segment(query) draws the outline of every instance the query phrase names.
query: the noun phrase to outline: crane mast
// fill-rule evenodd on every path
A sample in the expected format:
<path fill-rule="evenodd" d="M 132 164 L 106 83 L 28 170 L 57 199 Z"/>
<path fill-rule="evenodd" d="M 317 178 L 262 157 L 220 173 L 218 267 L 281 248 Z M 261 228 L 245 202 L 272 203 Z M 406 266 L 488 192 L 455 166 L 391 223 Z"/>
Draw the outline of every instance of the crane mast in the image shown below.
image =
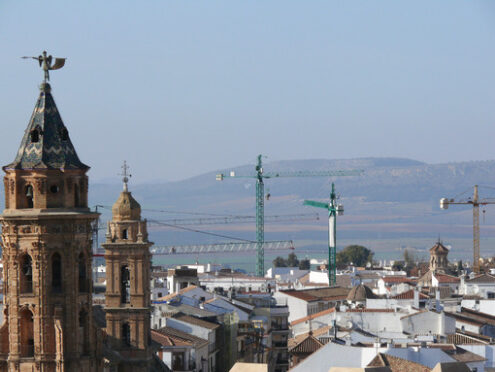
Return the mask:
<path fill-rule="evenodd" d="M 473 271 L 476 273 L 480 273 L 480 235 L 479 212 L 479 206 L 484 205 L 495 204 L 495 201 L 492 199 L 480 199 L 479 194 L 478 185 L 474 185 L 474 189 L 472 198 L 456 200 L 452 198 L 444 198 L 440 199 L 440 209 L 448 209 L 449 205 L 473 205 Z"/>
<path fill-rule="evenodd" d="M 306 200 L 302 204 L 319 208 L 323 208 L 328 210 L 329 219 L 328 224 L 329 224 L 328 235 L 329 233 L 328 242 L 328 271 L 329 285 L 331 286 L 336 285 L 336 219 L 337 215 L 343 215 L 344 210 L 342 205 L 336 203 L 336 196 L 334 183 L 332 183 L 332 187 L 330 195 L 330 203 L 324 203 L 316 201 Z"/>
<path fill-rule="evenodd" d="M 261 153 L 257 158 L 257 163 L 255 168 L 256 172 L 254 175 L 236 175 L 233 171 L 228 174 L 217 174 L 216 178 L 219 182 L 227 178 L 256 178 L 256 239 L 257 243 L 256 268 L 256 275 L 263 278 L 264 272 L 264 250 L 263 246 L 264 238 L 264 179 L 286 177 L 326 177 L 349 176 L 354 176 L 359 175 L 363 172 L 359 170 L 321 171 L 317 171 L 313 172 L 309 171 L 281 172 L 263 172 L 262 159 Z"/>

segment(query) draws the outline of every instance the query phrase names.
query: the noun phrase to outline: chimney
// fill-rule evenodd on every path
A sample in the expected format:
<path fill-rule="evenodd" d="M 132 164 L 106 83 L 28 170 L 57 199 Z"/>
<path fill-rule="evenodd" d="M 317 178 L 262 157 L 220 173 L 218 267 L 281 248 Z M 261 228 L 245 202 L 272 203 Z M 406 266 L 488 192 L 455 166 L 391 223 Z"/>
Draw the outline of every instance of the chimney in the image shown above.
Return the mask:
<path fill-rule="evenodd" d="M 419 291 L 417 287 L 415 287 L 414 290 L 414 301 L 413 306 L 417 309 L 419 309 Z"/>

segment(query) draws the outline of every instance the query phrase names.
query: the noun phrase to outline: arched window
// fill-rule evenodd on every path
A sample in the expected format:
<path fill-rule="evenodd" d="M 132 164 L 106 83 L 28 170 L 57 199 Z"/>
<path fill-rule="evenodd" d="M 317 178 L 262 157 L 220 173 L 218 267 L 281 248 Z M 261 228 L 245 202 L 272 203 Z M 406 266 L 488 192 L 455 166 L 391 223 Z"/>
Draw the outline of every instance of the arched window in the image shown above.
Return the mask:
<path fill-rule="evenodd" d="M 25 189 L 26 203 L 26 207 L 28 208 L 32 208 L 34 207 L 33 198 L 34 194 L 32 185 L 27 185 Z"/>
<path fill-rule="evenodd" d="M 74 207 L 80 207 L 80 201 L 79 186 L 76 184 L 74 184 Z"/>
<path fill-rule="evenodd" d="M 130 275 L 129 270 L 127 265 L 121 267 L 120 289 L 121 293 L 121 303 L 129 303 L 130 301 Z"/>
<path fill-rule="evenodd" d="M 121 337 L 122 335 L 122 340 L 123 346 L 131 346 L 131 336 L 130 327 L 129 323 L 126 322 L 122 324 L 122 331 Z"/>
<path fill-rule="evenodd" d="M 62 291 L 62 266 L 60 254 L 56 253 L 52 256 L 51 264 L 52 274 L 52 292 L 59 293 L 63 292 Z"/>
<path fill-rule="evenodd" d="M 21 259 L 20 274 L 20 293 L 32 293 L 33 289 L 32 280 L 32 260 L 29 254 L 24 254 Z"/>
<path fill-rule="evenodd" d="M 36 127 L 36 129 L 34 129 L 30 132 L 31 140 L 32 143 L 36 143 L 39 142 L 39 131 Z"/>
<path fill-rule="evenodd" d="M 79 292 L 82 293 L 88 292 L 89 289 L 87 277 L 87 268 L 85 255 L 81 252 L 78 258 L 78 274 L 79 288 Z"/>
<path fill-rule="evenodd" d="M 83 309 L 82 309 L 79 314 L 79 329 L 78 340 L 79 352 L 84 355 L 88 354 L 89 350 L 89 335 L 88 316 L 87 312 Z"/>
<path fill-rule="evenodd" d="M 21 355 L 23 357 L 34 357 L 34 330 L 33 315 L 30 310 L 25 308 L 20 313 L 20 321 Z"/>

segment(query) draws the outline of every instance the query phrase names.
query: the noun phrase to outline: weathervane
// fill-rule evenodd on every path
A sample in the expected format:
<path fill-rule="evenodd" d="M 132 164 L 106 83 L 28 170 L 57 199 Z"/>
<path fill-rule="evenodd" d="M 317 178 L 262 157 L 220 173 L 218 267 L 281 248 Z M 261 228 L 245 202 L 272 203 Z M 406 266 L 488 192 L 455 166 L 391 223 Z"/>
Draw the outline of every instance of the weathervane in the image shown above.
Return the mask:
<path fill-rule="evenodd" d="M 31 57 L 25 56 L 20 58 L 27 59 L 33 59 L 38 60 L 40 66 L 44 72 L 44 83 L 50 80 L 49 77 L 49 70 L 56 70 L 61 68 L 64 66 L 66 58 L 54 58 L 51 55 L 47 55 L 47 51 L 43 51 L 42 55 L 35 57 Z M 55 63 L 52 64 L 53 58 Z"/>
<path fill-rule="evenodd" d="M 122 168 L 122 173 L 119 175 L 123 176 L 123 188 L 124 192 L 128 192 L 128 182 L 130 177 L 132 177 L 132 175 L 128 173 L 129 167 L 124 159 L 124 162 L 121 168 Z"/>

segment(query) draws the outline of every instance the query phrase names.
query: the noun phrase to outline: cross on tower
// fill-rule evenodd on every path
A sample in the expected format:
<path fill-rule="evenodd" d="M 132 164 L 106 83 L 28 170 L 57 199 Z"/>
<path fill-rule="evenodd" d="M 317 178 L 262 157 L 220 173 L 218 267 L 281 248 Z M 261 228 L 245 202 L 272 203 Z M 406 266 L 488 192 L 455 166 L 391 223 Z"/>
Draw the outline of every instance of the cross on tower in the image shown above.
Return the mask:
<path fill-rule="evenodd" d="M 127 164 L 125 160 L 124 161 L 124 162 L 122 166 L 121 165 L 122 171 L 122 173 L 120 174 L 123 178 L 122 177 L 123 183 L 123 188 L 124 192 L 128 192 L 128 182 L 130 177 L 132 177 L 132 176 L 128 171 L 130 167 Z"/>

